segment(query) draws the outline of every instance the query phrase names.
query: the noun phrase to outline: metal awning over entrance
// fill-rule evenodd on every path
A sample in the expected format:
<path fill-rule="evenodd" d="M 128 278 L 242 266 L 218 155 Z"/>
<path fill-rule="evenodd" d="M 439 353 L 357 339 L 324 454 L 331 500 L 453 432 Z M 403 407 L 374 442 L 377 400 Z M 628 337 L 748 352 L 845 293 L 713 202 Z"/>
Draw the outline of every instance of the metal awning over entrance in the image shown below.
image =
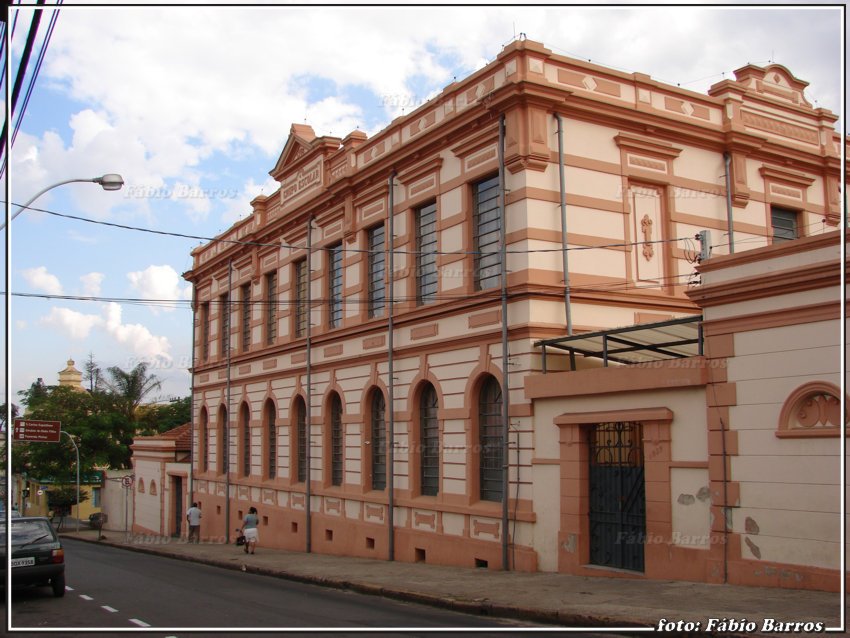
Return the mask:
<path fill-rule="evenodd" d="M 570 353 L 571 368 L 575 371 L 575 354 L 591 357 L 601 358 L 607 367 L 609 361 L 624 364 L 634 364 L 703 355 L 702 316 L 698 315 L 660 322 L 618 328 L 560 338 L 539 341 L 534 344 L 542 349 L 542 362 L 543 372 L 547 372 L 547 348 Z"/>

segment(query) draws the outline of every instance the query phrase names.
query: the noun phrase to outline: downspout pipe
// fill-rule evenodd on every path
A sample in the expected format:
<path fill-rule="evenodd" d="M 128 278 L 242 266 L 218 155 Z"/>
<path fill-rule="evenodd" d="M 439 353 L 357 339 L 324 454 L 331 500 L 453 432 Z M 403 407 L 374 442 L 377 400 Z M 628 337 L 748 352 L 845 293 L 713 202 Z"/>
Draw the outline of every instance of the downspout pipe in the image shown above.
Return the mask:
<path fill-rule="evenodd" d="M 560 114 L 556 112 L 555 117 L 557 123 L 559 170 L 560 195 L 561 236 L 562 242 L 562 257 L 564 284 L 564 295 L 565 313 L 568 337 L 573 335 L 571 312 L 570 287 L 570 278 L 568 260 L 567 220 L 566 211 L 565 178 L 562 119 Z"/>
<path fill-rule="evenodd" d="M 728 151 L 724 152 L 725 174 L 726 197 L 727 217 L 727 223 L 729 243 L 729 253 L 734 255 L 734 240 L 733 217 L 731 174 L 731 154 Z"/>
<path fill-rule="evenodd" d="M 225 513 L 225 542 L 229 543 L 231 521 L 230 516 L 230 455 L 231 451 L 230 438 L 231 400 L 231 360 L 230 335 L 226 334 L 226 350 L 226 420 L 223 428 L 224 432 L 226 455 L 223 461 L 225 473 L 226 490 Z M 226 307 L 222 310 L 227 313 L 228 320 L 227 324 L 228 334 L 230 329 L 232 282 L 232 258 L 228 262 L 228 290 Z"/>
<path fill-rule="evenodd" d="M 195 372 L 196 332 L 197 308 L 197 290 L 194 280 L 192 283 L 193 288 L 192 311 L 193 316 L 191 348 L 192 348 L 191 361 L 190 392 L 190 458 L 189 468 L 188 503 L 194 502 L 194 463 L 196 458 L 195 449 L 195 395 L 194 376 Z M 200 440 L 198 440 L 198 445 L 200 448 Z"/>
<path fill-rule="evenodd" d="M 502 459 L 503 463 L 502 486 L 502 513 L 501 517 L 502 567 L 504 571 L 510 571 L 509 555 L 508 522 L 509 478 L 509 367 L 508 342 L 508 307 L 507 296 L 508 280 L 506 240 L 505 174 L 504 148 L 505 132 L 505 117 L 501 114 L 499 122 L 498 157 L 499 183 L 498 199 L 500 212 L 501 308 L 502 327 L 501 334 L 503 383 L 502 394 Z"/>
<path fill-rule="evenodd" d="M 307 278 L 306 293 L 307 316 L 306 329 L 306 424 L 305 463 L 306 467 L 305 488 L 305 532 L 306 538 L 305 549 L 306 553 L 311 553 L 312 526 L 311 515 L 311 478 L 312 434 L 312 370 L 311 361 L 312 337 L 311 333 L 312 321 L 312 231 L 313 217 L 309 216 L 307 223 L 307 236 L 306 243 L 307 251 L 306 274 Z"/>
<path fill-rule="evenodd" d="M 389 274 L 388 307 L 388 427 L 387 447 L 388 521 L 388 560 L 393 561 L 395 552 L 394 541 L 394 398 L 394 244 L 394 181 L 396 174 L 394 168 L 390 173 L 388 181 L 388 209 Z"/>

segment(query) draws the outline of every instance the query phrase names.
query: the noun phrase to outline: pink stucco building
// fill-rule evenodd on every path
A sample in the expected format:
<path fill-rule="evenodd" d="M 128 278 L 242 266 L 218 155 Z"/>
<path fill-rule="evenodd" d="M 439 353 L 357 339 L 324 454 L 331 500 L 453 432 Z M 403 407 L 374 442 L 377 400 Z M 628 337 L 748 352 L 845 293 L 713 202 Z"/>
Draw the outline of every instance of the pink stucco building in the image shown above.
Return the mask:
<path fill-rule="evenodd" d="M 252 504 L 260 511 L 262 543 L 284 548 L 398 560 L 514 569 L 835 588 L 833 511 L 823 511 L 824 524 L 812 542 L 790 542 L 771 480 L 753 480 L 746 470 L 812 454 L 836 457 L 834 428 L 807 447 L 806 437 L 781 434 L 772 411 L 808 382 L 787 380 L 762 415 L 751 412 L 766 389 L 749 383 L 742 353 L 757 342 L 729 316 L 795 315 L 794 307 L 816 305 L 806 295 L 835 295 L 841 140 L 834 130 L 836 115 L 808 104 L 802 82 L 780 65 L 744 67 L 704 95 L 551 53 L 537 42 L 517 41 L 504 48 L 496 60 L 371 137 L 356 130 L 343 138 L 320 137 L 307 125 L 294 125 L 272 173 L 281 188 L 252 202 L 253 213 L 193 253 L 193 268 L 184 275 L 196 292 L 191 500 L 202 502 L 204 537 L 225 537 Z M 673 361 L 610 357 L 608 368 L 583 352 L 560 349 L 554 340 L 649 322 L 688 337 Z M 824 263 L 824 276 L 795 297 L 774 286 L 770 302 L 761 280 L 775 268 L 796 269 L 813 249 Z M 594 493 L 608 492 L 612 466 L 643 496 L 631 519 L 610 520 Z M 823 381 L 834 391 L 838 341 L 825 339 Z M 777 328 L 803 352 L 810 345 L 791 320 Z M 699 231 L 710 230 L 711 258 L 696 268 Z M 590 459 L 612 439 L 606 423 L 617 433 L 616 452 L 600 465 Z M 819 497 L 825 506 L 836 487 L 824 465 Z M 831 309 L 817 335 L 837 334 L 839 319 Z M 668 321 L 703 314 L 705 321 L 678 325 Z M 762 459 L 755 451 L 768 438 L 773 452 Z"/>

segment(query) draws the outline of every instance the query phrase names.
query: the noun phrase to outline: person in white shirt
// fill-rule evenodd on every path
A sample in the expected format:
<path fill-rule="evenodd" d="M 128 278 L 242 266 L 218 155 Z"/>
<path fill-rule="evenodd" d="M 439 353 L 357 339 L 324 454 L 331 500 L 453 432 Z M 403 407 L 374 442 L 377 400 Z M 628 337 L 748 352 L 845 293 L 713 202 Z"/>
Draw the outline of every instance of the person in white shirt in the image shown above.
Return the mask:
<path fill-rule="evenodd" d="M 202 513 L 198 506 L 197 502 L 193 502 L 191 507 L 187 510 L 186 517 L 189 527 L 188 537 L 187 541 L 190 543 L 194 540 L 195 543 L 199 543 L 200 535 L 200 526 Z"/>

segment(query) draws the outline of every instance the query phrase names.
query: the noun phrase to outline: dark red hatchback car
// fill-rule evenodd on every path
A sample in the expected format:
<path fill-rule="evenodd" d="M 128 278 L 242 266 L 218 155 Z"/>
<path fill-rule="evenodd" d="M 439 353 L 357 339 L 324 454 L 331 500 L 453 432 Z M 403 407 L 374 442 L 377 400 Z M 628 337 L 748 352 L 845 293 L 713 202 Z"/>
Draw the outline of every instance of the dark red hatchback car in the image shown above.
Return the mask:
<path fill-rule="evenodd" d="M 51 587 L 54 596 L 60 597 L 65 595 L 65 573 L 64 552 L 60 540 L 48 518 L 41 517 L 19 517 L 2 521 L 2 546 L 0 552 L 2 559 L 3 578 L 2 582 L 5 587 L 7 567 L 11 567 L 12 585 L 25 584 Z M 12 551 L 11 560 L 7 560 L 5 539 L 6 527 L 11 523 L 11 539 Z"/>

